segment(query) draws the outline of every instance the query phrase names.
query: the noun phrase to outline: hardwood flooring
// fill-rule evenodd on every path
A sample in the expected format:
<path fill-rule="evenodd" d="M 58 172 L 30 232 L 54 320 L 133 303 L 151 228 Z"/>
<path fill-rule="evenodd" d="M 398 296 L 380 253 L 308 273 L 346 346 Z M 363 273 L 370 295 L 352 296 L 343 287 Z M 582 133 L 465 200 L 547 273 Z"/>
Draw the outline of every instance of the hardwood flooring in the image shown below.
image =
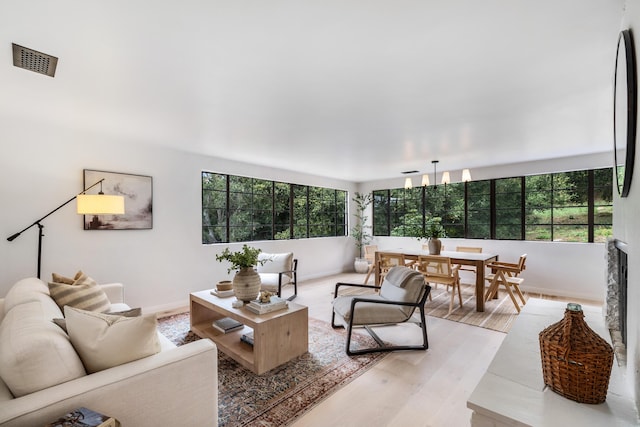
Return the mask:
<path fill-rule="evenodd" d="M 425 351 L 413 351 L 393 352 L 375 366 L 328 398 L 295 422 L 293 427 L 315 427 L 338 426 L 345 427 L 412 426 L 469 426 L 471 413 L 466 407 L 466 401 L 488 366 L 506 334 L 437 318 L 427 317 L 429 349 Z M 332 300 L 335 283 L 339 281 L 354 283 L 362 283 L 364 275 L 348 273 L 321 279 L 306 281 L 299 286 L 299 295 L 295 302 L 309 306 L 309 317 L 330 321 Z M 407 341 L 420 342 L 420 329 L 411 323 L 392 327 L 376 329 L 381 337 L 394 342 Z"/>

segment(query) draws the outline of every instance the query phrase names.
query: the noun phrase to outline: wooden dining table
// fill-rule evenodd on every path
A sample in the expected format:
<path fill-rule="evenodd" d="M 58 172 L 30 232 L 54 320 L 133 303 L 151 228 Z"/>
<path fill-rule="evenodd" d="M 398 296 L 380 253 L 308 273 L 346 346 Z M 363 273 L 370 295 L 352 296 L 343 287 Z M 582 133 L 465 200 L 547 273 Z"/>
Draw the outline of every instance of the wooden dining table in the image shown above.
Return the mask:
<path fill-rule="evenodd" d="M 498 261 L 498 254 L 492 253 L 478 253 L 451 251 L 441 251 L 440 256 L 449 257 L 452 264 L 468 265 L 476 267 L 476 311 L 480 312 L 484 312 L 484 292 L 485 270 L 485 265 L 491 262 Z M 430 255 L 427 250 L 413 249 L 393 249 L 391 250 L 382 250 L 377 252 L 402 253 L 406 260 L 417 260 L 420 255 Z M 375 282 L 378 286 L 380 282 L 380 272 L 379 267 L 376 263 L 375 270 Z M 375 258 L 377 261 L 377 253 Z"/>

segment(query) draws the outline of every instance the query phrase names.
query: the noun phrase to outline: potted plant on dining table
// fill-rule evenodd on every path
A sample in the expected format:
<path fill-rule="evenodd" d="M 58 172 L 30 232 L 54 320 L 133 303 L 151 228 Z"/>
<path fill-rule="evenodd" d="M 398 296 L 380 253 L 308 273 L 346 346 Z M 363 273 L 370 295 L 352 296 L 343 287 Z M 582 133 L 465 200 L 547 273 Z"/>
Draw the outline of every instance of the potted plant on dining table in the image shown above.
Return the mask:
<path fill-rule="evenodd" d="M 416 237 L 420 240 L 427 239 L 429 254 L 434 255 L 439 255 L 442 247 L 442 242 L 439 238 L 447 237 L 445 230 L 441 223 L 442 219 L 439 217 L 433 217 L 426 221 L 424 231 L 420 230 Z"/>

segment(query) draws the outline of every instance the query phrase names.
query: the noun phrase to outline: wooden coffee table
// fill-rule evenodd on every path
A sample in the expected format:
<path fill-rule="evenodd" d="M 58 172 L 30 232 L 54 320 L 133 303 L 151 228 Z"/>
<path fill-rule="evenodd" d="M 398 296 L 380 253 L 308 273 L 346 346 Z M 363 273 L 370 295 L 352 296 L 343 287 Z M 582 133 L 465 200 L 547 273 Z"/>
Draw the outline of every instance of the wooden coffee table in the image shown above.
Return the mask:
<path fill-rule="evenodd" d="M 251 312 L 243 307 L 233 309 L 232 304 L 236 297 L 220 298 L 211 294 L 209 290 L 190 293 L 190 318 L 191 330 L 197 335 L 203 338 L 208 338 L 215 342 L 220 350 L 246 368 L 257 374 L 262 374 L 308 351 L 308 307 L 289 302 L 287 309 L 259 315 Z M 230 317 L 244 324 L 244 328 L 224 334 L 212 327 L 212 322 L 223 317 Z M 252 331 L 254 335 L 254 346 L 241 342 L 241 335 Z"/>

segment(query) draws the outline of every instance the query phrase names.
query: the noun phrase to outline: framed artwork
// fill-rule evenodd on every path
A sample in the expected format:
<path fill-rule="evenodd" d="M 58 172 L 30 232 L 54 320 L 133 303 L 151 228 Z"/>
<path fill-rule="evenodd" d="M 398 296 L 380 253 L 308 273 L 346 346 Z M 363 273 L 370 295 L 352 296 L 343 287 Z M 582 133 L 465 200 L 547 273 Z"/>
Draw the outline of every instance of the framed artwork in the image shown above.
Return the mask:
<path fill-rule="evenodd" d="M 87 191 L 86 194 L 98 194 L 101 188 L 105 195 L 123 195 L 125 202 L 125 215 L 84 215 L 84 230 L 129 230 L 152 229 L 152 177 L 148 176 L 84 169 L 84 189 L 104 178 L 101 186 L 97 186 Z"/>

